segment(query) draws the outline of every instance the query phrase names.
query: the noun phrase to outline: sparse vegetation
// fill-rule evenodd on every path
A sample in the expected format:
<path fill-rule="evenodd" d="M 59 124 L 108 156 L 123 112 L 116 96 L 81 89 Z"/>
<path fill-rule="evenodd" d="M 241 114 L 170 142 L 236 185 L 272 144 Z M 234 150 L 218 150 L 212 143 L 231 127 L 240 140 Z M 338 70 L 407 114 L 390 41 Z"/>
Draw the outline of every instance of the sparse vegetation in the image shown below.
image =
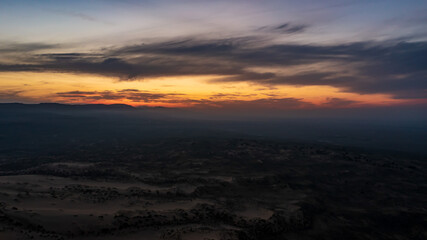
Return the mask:
<path fill-rule="evenodd" d="M 153 144 L 117 145 L 112 150 L 96 146 L 74 149 L 72 155 L 75 161 L 71 162 L 68 151 L 46 157 L 51 161 L 36 162 L 41 157 L 3 160 L 4 168 L 0 168 L 0 190 L 1 194 L 0 225 L 2 232 L 30 239 L 100 239 L 110 236 L 149 236 L 154 239 L 286 239 L 301 236 L 310 239 L 342 237 L 347 238 L 422 239 L 425 235 L 426 213 L 422 203 L 425 198 L 425 163 L 414 159 L 405 159 L 322 145 L 236 139 L 213 140 L 199 139 L 181 139 Z M 29 168 L 26 163 L 19 169 L 19 161 L 33 162 Z M 9 161 L 15 161 L 13 170 L 7 167 Z"/>

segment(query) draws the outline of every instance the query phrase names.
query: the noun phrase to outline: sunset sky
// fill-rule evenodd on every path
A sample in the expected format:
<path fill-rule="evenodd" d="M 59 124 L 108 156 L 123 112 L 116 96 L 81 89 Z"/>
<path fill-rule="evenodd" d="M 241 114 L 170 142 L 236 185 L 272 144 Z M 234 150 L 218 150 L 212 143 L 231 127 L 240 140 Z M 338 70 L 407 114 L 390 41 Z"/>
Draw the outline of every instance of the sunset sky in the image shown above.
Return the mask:
<path fill-rule="evenodd" d="M 217 1 L 168 0 L 142 1 L 130 0 L 120 1 L 106 0 L 40 1 L 0 0 L 0 102 L 17 102 L 30 103 L 51 102 L 80 104 L 95 103 L 176 107 L 250 109 L 348 108 L 371 106 L 414 105 L 427 103 L 427 1 L 407 0 L 341 0 L 257 1 L 253 0 Z"/>

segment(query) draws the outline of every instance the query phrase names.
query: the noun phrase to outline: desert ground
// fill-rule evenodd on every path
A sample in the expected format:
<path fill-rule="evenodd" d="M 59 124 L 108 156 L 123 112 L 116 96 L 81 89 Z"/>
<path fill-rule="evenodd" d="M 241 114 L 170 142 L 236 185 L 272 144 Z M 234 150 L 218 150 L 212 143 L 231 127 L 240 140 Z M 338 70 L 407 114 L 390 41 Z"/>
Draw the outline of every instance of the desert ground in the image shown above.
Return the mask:
<path fill-rule="evenodd" d="M 327 145 L 241 138 L 219 139 L 197 138 L 179 138 L 144 142 L 105 144 L 101 143 L 87 144 L 69 149 L 53 150 L 36 153 L 22 150 L 0 152 L 0 239 L 181 239 L 185 240 L 265 239 L 427 239 L 427 184 L 426 163 L 422 157 L 393 154 Z"/>

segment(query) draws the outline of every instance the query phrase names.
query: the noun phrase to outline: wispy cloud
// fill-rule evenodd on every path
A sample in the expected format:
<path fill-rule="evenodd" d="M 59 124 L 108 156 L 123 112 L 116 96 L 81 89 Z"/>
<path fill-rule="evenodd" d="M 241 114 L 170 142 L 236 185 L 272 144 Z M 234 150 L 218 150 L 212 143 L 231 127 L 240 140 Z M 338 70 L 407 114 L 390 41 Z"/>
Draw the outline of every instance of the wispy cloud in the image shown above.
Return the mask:
<path fill-rule="evenodd" d="M 114 23 L 100 19 L 97 18 L 87 14 L 79 12 L 74 12 L 65 10 L 57 9 L 44 9 L 47 11 L 53 13 L 75 18 L 78 18 L 85 21 L 95 22 L 104 24 L 108 25 L 112 25 Z"/>
<path fill-rule="evenodd" d="M 165 41 L 149 44 L 132 45 L 100 50 L 91 54 L 69 53 L 46 55 L 29 54 L 27 62 L 32 64 L 0 64 L 0 72 L 15 71 L 40 71 L 85 73 L 116 77 L 123 81 L 133 81 L 148 78 L 175 76 L 204 75 L 214 75 L 221 76 L 214 81 L 229 82 L 248 82 L 270 87 L 280 85 L 309 86 L 333 86 L 345 91 L 363 94 L 380 93 L 389 94 L 397 98 L 426 98 L 427 80 L 427 42 L 361 42 L 345 44 L 326 45 L 270 44 L 254 45 L 256 37 L 246 37 L 248 38 L 199 40 L 195 39 Z M 312 68 L 312 65 L 334 62 L 334 67 L 328 68 Z M 276 69 L 288 69 L 287 72 L 271 70 L 272 66 Z M 17 55 L 22 53 L 17 49 Z"/>
<path fill-rule="evenodd" d="M 60 92 L 56 93 L 57 97 L 63 98 L 64 99 L 68 99 L 81 101 L 92 100 L 128 100 L 137 103 L 157 102 L 162 101 L 166 101 L 172 97 L 175 97 L 179 95 L 183 95 L 184 94 L 170 93 L 154 93 L 145 91 L 141 91 L 136 89 L 122 89 L 124 90 L 112 91 L 76 91 Z"/>
<path fill-rule="evenodd" d="M 305 31 L 308 27 L 308 25 L 302 24 L 285 23 L 281 24 L 272 26 L 264 26 L 257 29 L 257 31 L 267 32 L 285 34 L 292 34 L 301 33 Z"/>
<path fill-rule="evenodd" d="M 336 108 L 344 108 L 358 106 L 360 105 L 360 102 L 352 100 L 339 98 L 328 98 L 326 102 L 321 105 L 321 107 Z"/>
<path fill-rule="evenodd" d="M 0 53 L 13 53 L 17 54 L 25 52 L 31 52 L 41 50 L 45 50 L 54 49 L 60 47 L 60 45 L 58 44 L 38 43 L 23 43 L 5 42 L 1 42 L 0 45 Z"/>

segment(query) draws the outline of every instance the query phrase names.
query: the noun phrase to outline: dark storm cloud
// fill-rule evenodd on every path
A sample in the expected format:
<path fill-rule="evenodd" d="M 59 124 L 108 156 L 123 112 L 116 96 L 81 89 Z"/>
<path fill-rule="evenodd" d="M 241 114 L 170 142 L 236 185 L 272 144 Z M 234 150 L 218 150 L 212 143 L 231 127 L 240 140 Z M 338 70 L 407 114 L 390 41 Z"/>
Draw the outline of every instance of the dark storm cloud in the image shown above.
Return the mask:
<path fill-rule="evenodd" d="M 366 93 L 382 93 L 391 94 L 396 98 L 425 98 L 427 86 L 427 42 L 363 42 L 346 44 L 326 45 L 305 45 L 289 44 L 267 45 L 260 38 L 252 37 L 211 40 L 203 40 L 189 39 L 148 44 L 134 45 L 102 50 L 94 54 L 69 53 L 36 55 L 31 55 L 32 64 L 0 64 L 0 71 L 40 71 L 85 73 L 116 77 L 127 81 L 153 77 L 192 75 L 216 75 L 224 76 L 216 81 L 230 82 L 247 81 L 267 86 L 282 85 L 296 85 L 300 86 L 315 85 L 335 86 L 349 92 Z M 292 74 L 283 74 L 270 70 L 263 72 L 252 71 L 253 67 L 262 68 L 291 69 L 296 66 L 301 70 Z M 312 69 L 308 65 L 327 63 L 333 62 L 335 67 L 324 69 Z"/>

